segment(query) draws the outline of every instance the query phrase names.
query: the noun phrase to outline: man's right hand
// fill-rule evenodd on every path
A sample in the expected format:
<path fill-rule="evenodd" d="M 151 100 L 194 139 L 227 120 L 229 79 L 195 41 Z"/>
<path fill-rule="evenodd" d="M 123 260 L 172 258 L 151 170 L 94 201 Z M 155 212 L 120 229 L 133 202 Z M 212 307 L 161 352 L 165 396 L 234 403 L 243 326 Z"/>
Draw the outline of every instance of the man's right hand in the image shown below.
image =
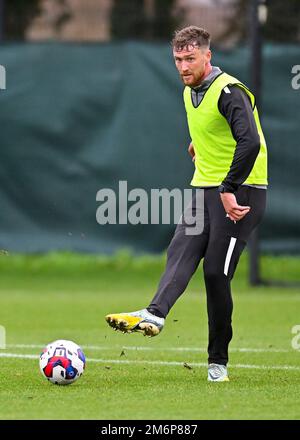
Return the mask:
<path fill-rule="evenodd" d="M 188 151 L 188 152 L 192 158 L 193 163 L 195 160 L 195 153 L 194 148 L 192 142 L 189 144 Z"/>

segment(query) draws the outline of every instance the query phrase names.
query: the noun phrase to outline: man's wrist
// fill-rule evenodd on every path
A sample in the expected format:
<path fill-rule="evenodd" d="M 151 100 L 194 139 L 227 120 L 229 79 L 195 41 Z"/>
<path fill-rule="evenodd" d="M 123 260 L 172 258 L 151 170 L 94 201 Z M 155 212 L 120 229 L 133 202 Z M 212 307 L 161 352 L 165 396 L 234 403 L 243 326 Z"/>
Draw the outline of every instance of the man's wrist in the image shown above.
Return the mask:
<path fill-rule="evenodd" d="M 219 193 L 233 193 L 235 192 L 234 189 L 231 188 L 226 185 L 224 185 L 223 183 L 219 185 L 218 190 Z"/>
<path fill-rule="evenodd" d="M 239 184 L 237 184 L 226 178 L 221 182 L 221 183 L 219 187 L 219 192 L 222 193 L 224 192 L 229 193 L 235 193 L 237 190 L 239 186 Z"/>

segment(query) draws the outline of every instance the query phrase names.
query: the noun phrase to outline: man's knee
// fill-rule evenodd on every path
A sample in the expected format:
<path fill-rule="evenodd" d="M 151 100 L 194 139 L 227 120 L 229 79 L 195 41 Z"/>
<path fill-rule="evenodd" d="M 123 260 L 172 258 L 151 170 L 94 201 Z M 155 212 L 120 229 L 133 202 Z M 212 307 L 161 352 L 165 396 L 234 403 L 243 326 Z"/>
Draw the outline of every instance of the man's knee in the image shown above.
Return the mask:
<path fill-rule="evenodd" d="M 178 258 L 183 255 L 188 255 L 190 259 L 192 256 L 197 257 L 199 255 L 203 255 L 204 249 L 204 244 L 202 244 L 201 238 L 196 241 L 195 237 L 186 235 L 183 228 L 177 228 L 173 237 L 167 249 L 167 255 L 169 258 L 175 256 Z"/>
<path fill-rule="evenodd" d="M 222 268 L 212 264 L 209 264 L 204 261 L 203 269 L 206 282 L 218 284 L 219 282 L 223 281 L 227 278 L 222 269 Z"/>
<path fill-rule="evenodd" d="M 213 282 L 214 281 L 222 280 L 227 279 L 231 280 L 233 277 L 241 255 L 245 247 L 246 243 L 245 241 L 238 239 L 232 239 L 221 247 L 221 249 L 217 242 L 215 245 L 210 248 L 215 250 L 210 252 L 205 256 L 204 263 L 204 273 L 206 280 Z"/>

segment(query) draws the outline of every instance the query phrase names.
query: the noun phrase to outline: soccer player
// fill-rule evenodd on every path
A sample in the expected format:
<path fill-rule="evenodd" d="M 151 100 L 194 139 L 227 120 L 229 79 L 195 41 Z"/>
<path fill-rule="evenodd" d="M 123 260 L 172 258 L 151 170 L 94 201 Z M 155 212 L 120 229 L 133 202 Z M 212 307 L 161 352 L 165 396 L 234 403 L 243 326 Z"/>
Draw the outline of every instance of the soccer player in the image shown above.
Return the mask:
<path fill-rule="evenodd" d="M 187 218 L 192 213 L 197 215 L 196 195 L 192 200 L 191 204 L 184 213 L 182 222 L 178 224 L 167 251 L 167 263 L 156 293 L 148 307 L 135 312 L 106 315 L 106 320 L 111 327 L 124 332 L 133 332 L 138 331 L 148 336 L 154 336 L 160 333 L 163 328 L 168 312 L 186 288 L 201 259 L 204 258 L 204 274 L 207 298 L 207 307 L 209 331 L 208 352 L 208 381 L 228 381 L 227 365 L 228 361 L 228 347 L 233 334 L 231 321 L 233 305 L 230 284 L 241 254 L 251 233 L 261 220 L 265 211 L 267 180 L 267 149 L 259 118 L 254 96 L 248 88 L 237 79 L 211 64 L 210 35 L 206 30 L 195 26 L 189 26 L 175 33 L 172 43 L 175 65 L 184 84 L 184 100 L 191 139 L 188 150 L 195 164 L 195 170 L 191 185 L 204 190 L 204 227 L 201 233 L 194 235 L 186 235 Z"/>

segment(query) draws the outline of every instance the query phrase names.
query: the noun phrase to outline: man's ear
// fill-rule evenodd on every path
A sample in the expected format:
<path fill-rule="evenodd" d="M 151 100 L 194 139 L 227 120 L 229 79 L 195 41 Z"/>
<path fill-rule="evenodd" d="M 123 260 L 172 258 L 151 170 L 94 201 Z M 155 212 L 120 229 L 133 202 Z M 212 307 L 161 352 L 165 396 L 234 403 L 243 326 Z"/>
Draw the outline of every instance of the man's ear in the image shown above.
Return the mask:
<path fill-rule="evenodd" d="M 210 49 L 208 49 L 206 54 L 207 60 L 207 62 L 210 62 L 211 60 L 212 54 Z"/>

